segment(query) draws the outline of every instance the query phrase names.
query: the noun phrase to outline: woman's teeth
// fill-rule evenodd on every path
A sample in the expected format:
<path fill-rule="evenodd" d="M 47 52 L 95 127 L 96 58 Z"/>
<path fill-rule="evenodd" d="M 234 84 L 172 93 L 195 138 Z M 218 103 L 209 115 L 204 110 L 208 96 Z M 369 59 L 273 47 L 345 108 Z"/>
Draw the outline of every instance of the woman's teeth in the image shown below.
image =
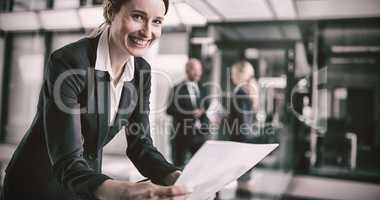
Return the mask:
<path fill-rule="evenodd" d="M 131 38 L 131 40 L 135 43 L 140 46 L 146 46 L 148 44 L 149 40 L 143 40 L 136 38 Z"/>

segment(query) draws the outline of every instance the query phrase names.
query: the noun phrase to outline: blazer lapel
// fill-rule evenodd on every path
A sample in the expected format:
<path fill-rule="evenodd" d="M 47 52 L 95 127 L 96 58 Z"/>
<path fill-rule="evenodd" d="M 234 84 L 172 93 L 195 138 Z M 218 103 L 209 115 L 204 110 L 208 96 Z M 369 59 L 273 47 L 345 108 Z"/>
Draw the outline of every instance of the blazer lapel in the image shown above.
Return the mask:
<path fill-rule="evenodd" d="M 109 125 L 108 127 L 109 119 L 109 102 L 110 104 L 109 97 L 109 90 L 110 78 L 108 72 L 101 71 L 95 70 L 95 76 L 96 82 L 95 80 L 96 88 L 96 100 L 98 120 L 98 135 L 99 133 L 97 144 L 100 145 L 104 140 L 107 137 L 108 133 Z"/>
<path fill-rule="evenodd" d="M 95 87 L 95 83 L 96 81 L 95 76 L 95 72 L 94 68 L 90 67 L 87 70 L 87 107 L 86 119 L 87 123 L 86 128 L 87 126 L 87 131 L 84 133 L 82 133 L 85 140 L 84 144 L 87 151 L 93 153 L 97 152 L 98 130 L 98 126 L 97 105 Z"/>
<path fill-rule="evenodd" d="M 86 139 L 85 145 L 88 152 L 94 154 L 92 155 L 97 155 L 98 148 L 100 147 L 107 136 L 108 136 L 109 128 L 108 124 L 109 120 L 109 76 L 107 72 L 97 71 L 93 68 L 88 68 L 87 76 L 88 80 L 87 93 L 87 125 L 88 131 L 85 135 Z"/>
<path fill-rule="evenodd" d="M 88 105 L 94 107 L 96 119 L 92 120 L 97 124 L 97 131 L 91 132 L 97 135 L 91 136 L 94 138 L 91 142 L 95 147 L 95 151 L 100 146 L 107 136 L 109 131 L 109 102 L 110 104 L 109 95 L 109 90 L 110 78 L 108 73 L 103 71 L 99 71 L 94 69 L 96 60 L 96 55 L 98 43 L 101 34 L 99 34 L 93 38 L 89 38 L 90 43 L 89 48 L 89 56 L 90 64 L 92 69 L 90 70 L 93 74 L 93 78 L 89 78 L 89 84 L 92 80 L 94 84 L 93 94 L 88 94 L 91 102 L 88 102 Z"/>
<path fill-rule="evenodd" d="M 138 101 L 138 95 L 137 91 L 138 87 L 137 87 L 135 78 L 130 81 L 126 81 L 124 84 L 122 93 L 117 113 L 113 124 L 111 128 L 110 133 L 112 135 L 116 134 L 122 127 L 123 126 L 127 126 L 128 124 L 128 119 L 129 117 L 135 109 L 136 106 Z"/>
<path fill-rule="evenodd" d="M 107 134 L 108 120 L 108 96 L 107 77 L 107 73 L 100 71 L 95 71 L 96 51 L 100 34 L 93 38 L 89 38 L 88 53 L 88 57 L 90 66 L 87 69 L 87 110 L 87 132 L 83 134 L 86 139 L 84 144 L 86 148 L 87 153 L 90 153 L 94 155 L 97 155 L 99 143 Z"/>

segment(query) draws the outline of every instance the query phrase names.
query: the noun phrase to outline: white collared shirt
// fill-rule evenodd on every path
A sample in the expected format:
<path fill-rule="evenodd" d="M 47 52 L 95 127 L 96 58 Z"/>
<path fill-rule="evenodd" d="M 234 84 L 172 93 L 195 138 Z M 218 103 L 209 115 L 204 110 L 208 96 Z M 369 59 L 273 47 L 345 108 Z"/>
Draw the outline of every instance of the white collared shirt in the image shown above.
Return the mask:
<path fill-rule="evenodd" d="M 197 98 L 200 94 L 199 89 L 197 82 L 191 81 L 186 81 L 186 85 L 189 92 L 190 99 L 192 103 L 193 107 L 197 107 L 197 103 L 196 102 Z"/>
<path fill-rule="evenodd" d="M 114 122 L 117 113 L 122 92 L 125 81 L 129 81 L 133 80 L 135 68 L 134 63 L 134 57 L 130 55 L 130 57 L 125 65 L 124 70 L 121 77 L 116 85 L 114 85 L 115 76 L 112 71 L 111 64 L 109 49 L 109 26 L 101 34 L 98 43 L 97 53 L 95 65 L 95 70 L 104 71 L 108 72 L 110 76 L 110 88 L 109 92 L 110 98 L 109 119 L 109 123 L 111 126 Z"/>

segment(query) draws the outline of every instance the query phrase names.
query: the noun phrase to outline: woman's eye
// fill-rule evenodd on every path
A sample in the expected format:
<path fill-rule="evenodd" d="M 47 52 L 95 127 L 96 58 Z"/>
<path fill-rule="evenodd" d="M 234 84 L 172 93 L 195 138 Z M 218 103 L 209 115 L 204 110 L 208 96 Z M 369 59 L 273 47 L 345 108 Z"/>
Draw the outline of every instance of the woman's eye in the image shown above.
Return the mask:
<path fill-rule="evenodd" d="M 162 20 L 154 20 L 153 23 L 157 25 L 161 25 L 162 24 Z"/>
<path fill-rule="evenodd" d="M 132 18 L 137 21 L 142 21 L 143 19 L 144 18 L 140 15 L 132 15 Z"/>

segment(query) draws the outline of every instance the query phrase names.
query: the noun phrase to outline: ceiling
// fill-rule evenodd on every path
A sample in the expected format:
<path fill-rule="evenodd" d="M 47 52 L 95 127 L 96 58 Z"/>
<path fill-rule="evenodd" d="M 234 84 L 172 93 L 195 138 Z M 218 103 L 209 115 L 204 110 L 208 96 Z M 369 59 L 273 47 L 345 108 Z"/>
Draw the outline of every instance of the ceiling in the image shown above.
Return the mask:
<path fill-rule="evenodd" d="M 176 0 L 173 4 L 185 2 L 206 18 L 206 21 L 211 22 L 222 22 L 245 21 L 276 20 L 309 19 L 325 19 L 348 18 L 356 18 L 380 16 L 380 0 L 232 0 Z"/>
<path fill-rule="evenodd" d="M 165 20 L 164 26 L 168 27 L 189 26 L 200 26 L 210 23 L 271 21 L 323 19 L 359 18 L 376 17 L 380 17 L 380 0 L 171 0 L 171 6 Z M 54 9 L 50 11 L 44 11 L 44 5 L 47 0 L 16 0 L 14 12 L 10 13 L 0 13 L 0 29 L 7 31 L 30 31 L 42 29 L 51 30 L 75 30 L 81 28 L 90 29 L 96 27 L 103 21 L 102 16 L 102 6 L 86 7 L 79 8 L 79 0 L 55 0 Z M 295 29 L 291 28 L 278 34 L 284 34 Z M 243 33 L 247 30 L 239 30 Z M 17 18 L 22 20 L 13 20 Z"/>

